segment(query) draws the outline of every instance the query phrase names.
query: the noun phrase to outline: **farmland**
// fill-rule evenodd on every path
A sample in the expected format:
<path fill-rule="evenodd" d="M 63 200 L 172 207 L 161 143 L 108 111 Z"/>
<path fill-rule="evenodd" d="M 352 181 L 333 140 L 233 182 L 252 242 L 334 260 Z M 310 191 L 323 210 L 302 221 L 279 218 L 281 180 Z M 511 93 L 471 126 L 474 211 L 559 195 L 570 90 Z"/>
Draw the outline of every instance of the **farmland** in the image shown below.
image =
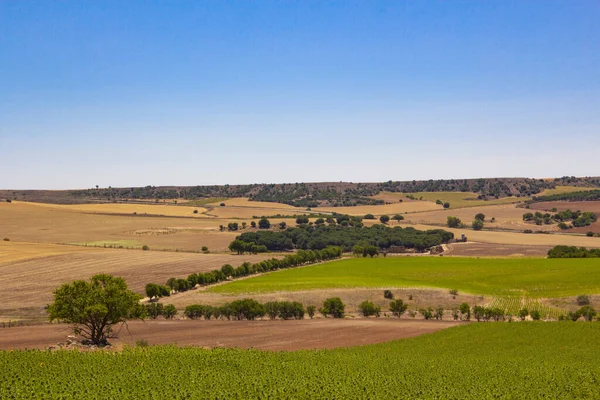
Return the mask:
<path fill-rule="evenodd" d="M 537 258 L 507 259 L 416 257 L 412 258 L 400 257 L 389 257 L 372 259 L 358 258 L 341 260 L 302 268 L 281 271 L 215 287 L 210 290 L 217 293 L 257 293 L 336 288 L 346 288 L 429 287 L 450 289 L 455 288 L 466 293 L 496 296 L 524 296 L 536 298 L 569 296 L 585 293 L 600 293 L 600 259 L 543 259 Z"/>
<path fill-rule="evenodd" d="M 528 398 L 596 398 L 600 396 L 600 387 L 597 380 L 600 370 L 597 360 L 600 355 L 600 332 L 594 324 L 574 323 L 532 323 L 505 324 L 485 323 L 462 326 L 415 338 L 374 345 L 331 350 L 288 352 L 265 352 L 258 350 L 212 349 L 161 347 L 127 349 L 122 352 L 0 352 L 0 363 L 4 378 L 0 382 L 0 398 L 58 397 L 63 396 L 93 398 L 182 398 L 187 397 L 214 398 L 394 398 L 400 392 L 404 398 L 521 398 L 525 392 Z"/>

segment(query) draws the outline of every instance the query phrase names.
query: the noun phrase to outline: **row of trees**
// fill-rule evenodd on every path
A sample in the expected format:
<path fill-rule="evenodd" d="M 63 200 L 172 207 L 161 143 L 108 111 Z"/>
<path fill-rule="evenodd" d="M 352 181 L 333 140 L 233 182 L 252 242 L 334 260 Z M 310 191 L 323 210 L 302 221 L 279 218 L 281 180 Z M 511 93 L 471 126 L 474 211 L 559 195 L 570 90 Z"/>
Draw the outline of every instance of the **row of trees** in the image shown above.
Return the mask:
<path fill-rule="evenodd" d="M 225 264 L 219 269 L 204 273 L 194 273 L 189 275 L 186 279 L 173 277 L 168 279 L 165 286 L 151 283 L 146 286 L 146 293 L 151 300 L 160 297 L 167 296 L 172 292 L 183 292 L 195 288 L 197 285 L 204 286 L 235 278 L 281 269 L 290 268 L 312 263 L 336 259 L 342 256 L 342 248 L 335 246 L 330 246 L 320 250 L 300 250 L 293 254 L 290 254 L 281 259 L 274 258 L 269 260 L 264 260 L 254 264 L 246 262 L 236 268 L 229 264 Z M 148 290 L 149 288 L 153 290 L 149 294 Z"/>
<path fill-rule="evenodd" d="M 554 247 L 548 251 L 548 258 L 600 258 L 600 249 L 588 249 L 584 247 L 568 246 L 563 245 L 559 245 Z"/>
<path fill-rule="evenodd" d="M 384 225 L 377 224 L 370 227 L 332 226 L 321 225 L 290 228 L 281 232 L 266 231 L 248 232 L 242 234 L 235 239 L 247 243 L 266 246 L 270 251 L 278 251 L 296 249 L 321 249 L 332 245 L 342 247 L 343 251 L 350 252 L 355 245 L 366 246 L 374 246 L 380 249 L 387 249 L 391 246 L 402 246 L 420 251 L 446 243 L 454 237 L 453 233 L 440 229 L 422 231 L 410 227 L 404 228 L 397 226 L 392 228 Z"/>
<path fill-rule="evenodd" d="M 580 227 L 588 226 L 592 223 L 597 221 L 597 216 L 591 212 L 586 212 L 566 210 L 554 214 L 537 212 L 533 213 L 530 212 L 523 214 L 523 220 L 527 222 L 533 222 L 537 225 L 558 223 L 561 229 L 568 229 L 571 227 Z M 570 221 L 572 222 L 572 226 L 565 224 Z"/>

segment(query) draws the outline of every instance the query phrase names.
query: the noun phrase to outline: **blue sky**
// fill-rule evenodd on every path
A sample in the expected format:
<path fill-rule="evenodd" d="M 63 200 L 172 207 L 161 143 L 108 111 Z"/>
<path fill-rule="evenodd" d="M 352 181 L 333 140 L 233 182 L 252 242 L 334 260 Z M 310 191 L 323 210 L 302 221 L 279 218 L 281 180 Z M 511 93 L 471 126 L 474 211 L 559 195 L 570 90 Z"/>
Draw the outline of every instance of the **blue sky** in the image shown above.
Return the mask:
<path fill-rule="evenodd" d="M 0 1 L 0 188 L 78 188 L 100 186 L 182 185 L 269 182 L 368 181 L 515 176 L 545 177 L 569 175 L 600 176 L 600 164 L 596 159 L 600 145 L 600 13 L 599 1 L 247 1 L 145 1 L 60 2 Z"/>

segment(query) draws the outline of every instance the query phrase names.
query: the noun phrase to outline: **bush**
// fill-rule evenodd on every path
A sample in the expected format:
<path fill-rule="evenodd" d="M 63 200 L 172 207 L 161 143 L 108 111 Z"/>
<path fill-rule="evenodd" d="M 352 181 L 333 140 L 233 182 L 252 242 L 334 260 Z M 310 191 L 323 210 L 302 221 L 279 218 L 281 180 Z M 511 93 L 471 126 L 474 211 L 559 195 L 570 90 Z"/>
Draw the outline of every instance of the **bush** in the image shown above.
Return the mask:
<path fill-rule="evenodd" d="M 447 219 L 447 226 L 451 228 L 457 228 L 461 226 L 461 221 L 459 218 L 452 216 L 448 216 Z"/>
<path fill-rule="evenodd" d="M 530 315 L 534 321 L 536 321 L 540 320 L 541 316 L 540 312 L 537 310 L 532 310 L 530 313 Z"/>
<path fill-rule="evenodd" d="M 462 303 L 459 307 L 459 310 L 461 314 L 461 318 L 463 318 L 470 321 L 471 311 L 469 304 L 465 302 L 466 303 Z"/>
<path fill-rule="evenodd" d="M 484 222 L 485 220 L 485 215 L 483 213 L 479 213 L 475 215 L 475 220 L 478 220 Z"/>
<path fill-rule="evenodd" d="M 472 228 L 477 231 L 482 229 L 484 225 L 483 221 L 478 219 L 475 219 L 472 223 Z"/>
<path fill-rule="evenodd" d="M 3 241 L 7 242 L 11 240 L 9 238 L 5 238 L 4 237 Z"/>
<path fill-rule="evenodd" d="M 433 310 L 430 306 L 428 309 L 423 309 L 425 308 L 419 309 L 419 313 L 423 316 L 425 320 L 430 320 L 433 316 Z"/>
<path fill-rule="evenodd" d="M 370 301 L 369 302 L 368 300 L 363 302 L 359 305 L 359 309 L 364 317 L 368 317 L 374 315 L 378 317 L 380 316 L 380 313 L 381 307 L 376 305 Z"/>
<path fill-rule="evenodd" d="M 454 295 L 452 296 L 457 296 L 459 294 L 457 289 L 451 289 L 449 292 L 449 294 Z"/>
<path fill-rule="evenodd" d="M 194 210 L 193 212 L 194 214 L 198 214 L 198 210 Z"/>
<path fill-rule="evenodd" d="M 450 208 L 450 204 L 449 202 L 445 202 L 443 205 L 443 208 L 446 209 Z"/>
<path fill-rule="evenodd" d="M 408 305 L 403 303 L 403 299 L 396 299 L 398 300 L 391 301 L 390 304 L 389 308 L 392 313 L 399 318 L 405 312 L 408 307 Z"/>
<path fill-rule="evenodd" d="M 296 218 L 296 224 L 300 225 L 303 224 L 308 224 L 309 222 L 309 218 L 306 216 L 298 216 L 300 217 Z"/>
<path fill-rule="evenodd" d="M 384 290 L 384 298 L 389 299 L 393 299 L 394 297 L 393 293 L 389 290 Z"/>
<path fill-rule="evenodd" d="M 562 222 L 561 221 L 558 225 L 558 226 L 561 230 L 565 230 L 569 229 L 569 227 L 566 223 Z"/>
<path fill-rule="evenodd" d="M 325 316 L 330 316 L 334 318 L 343 318 L 345 309 L 345 305 L 339 297 L 333 297 L 325 300 L 323 307 L 318 311 Z"/>
<path fill-rule="evenodd" d="M 225 203 L 220 203 L 220 206 L 223 207 L 225 206 Z"/>
<path fill-rule="evenodd" d="M 595 310 L 592 306 L 587 305 L 577 310 L 578 314 L 584 317 L 586 321 L 592 321 L 593 319 L 596 315 L 597 314 Z"/>
<path fill-rule="evenodd" d="M 267 218 L 263 217 L 259 220 L 258 225 L 259 229 L 269 229 L 271 225 L 269 220 Z"/>
<path fill-rule="evenodd" d="M 310 319 L 313 319 L 315 314 L 316 308 L 314 305 L 309 305 L 311 306 L 307 306 L 306 311 Z"/>
<path fill-rule="evenodd" d="M 523 321 L 524 321 L 529 314 L 529 310 L 526 308 L 524 308 L 519 311 L 518 315 L 522 322 Z"/>
<path fill-rule="evenodd" d="M 165 306 L 164 307 L 162 313 L 165 319 L 172 319 L 176 316 L 178 312 L 176 308 L 173 304 L 169 304 Z"/>
<path fill-rule="evenodd" d="M 143 245 L 142 248 L 143 251 L 147 251 L 149 250 L 149 246 L 145 245 Z"/>
<path fill-rule="evenodd" d="M 443 205 L 443 202 L 439 199 L 437 199 L 436 202 L 437 205 Z"/>
<path fill-rule="evenodd" d="M 397 214 L 393 216 L 392 219 L 398 221 L 398 222 L 405 219 L 404 216 L 400 215 L 401 214 Z"/>
<path fill-rule="evenodd" d="M 587 237 L 592 237 L 594 236 L 594 232 L 590 231 L 589 230 L 586 234 Z"/>
<path fill-rule="evenodd" d="M 375 218 L 373 214 L 368 214 L 364 215 L 363 219 L 374 220 Z"/>
<path fill-rule="evenodd" d="M 581 306 L 589 305 L 590 304 L 590 300 L 588 295 L 578 295 L 576 299 L 576 303 Z"/>
<path fill-rule="evenodd" d="M 202 246 L 201 251 L 206 254 L 207 253 L 209 253 L 209 250 L 207 246 Z"/>
<path fill-rule="evenodd" d="M 380 222 L 384 224 L 387 224 L 389 222 L 390 218 L 388 215 L 382 215 L 380 218 Z"/>

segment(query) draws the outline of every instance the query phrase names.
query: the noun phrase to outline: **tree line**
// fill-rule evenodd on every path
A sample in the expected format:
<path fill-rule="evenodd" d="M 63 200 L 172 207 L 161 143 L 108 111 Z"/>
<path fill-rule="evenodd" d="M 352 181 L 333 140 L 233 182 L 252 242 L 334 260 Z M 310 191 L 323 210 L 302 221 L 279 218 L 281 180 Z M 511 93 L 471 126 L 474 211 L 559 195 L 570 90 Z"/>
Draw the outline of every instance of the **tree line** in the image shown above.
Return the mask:
<path fill-rule="evenodd" d="M 536 196 L 532 198 L 532 202 L 539 202 L 562 201 L 568 201 L 572 202 L 577 201 L 595 201 L 600 200 L 600 190 L 591 190 L 587 191 L 581 191 L 540 196 Z"/>
<path fill-rule="evenodd" d="M 166 285 L 161 285 L 152 283 L 146 284 L 146 294 L 150 300 L 154 300 L 164 296 L 169 296 L 171 293 L 184 292 L 199 286 L 205 286 L 224 281 L 229 279 L 242 277 L 254 274 L 295 267 L 318 262 L 336 259 L 342 256 L 342 248 L 335 246 L 329 246 L 321 250 L 300 250 L 293 254 L 287 255 L 281 259 L 274 258 L 255 263 L 245 262 L 236 268 L 229 264 L 225 264 L 219 269 L 204 273 L 195 273 L 191 274 L 186 278 L 178 278 L 172 277 L 167 280 Z"/>
<path fill-rule="evenodd" d="M 584 247 L 568 246 L 563 245 L 559 245 L 554 247 L 548 251 L 548 258 L 600 258 L 600 249 L 588 249 Z"/>
<path fill-rule="evenodd" d="M 597 216 L 592 212 L 572 211 L 568 209 L 567 210 L 561 211 L 554 214 L 537 212 L 533 213 L 530 212 L 523 214 L 523 220 L 527 222 L 533 222 L 537 225 L 558 223 L 559 228 L 565 230 L 574 227 L 581 227 L 588 226 L 597 221 Z M 571 221 L 571 226 L 565 223 Z"/>

